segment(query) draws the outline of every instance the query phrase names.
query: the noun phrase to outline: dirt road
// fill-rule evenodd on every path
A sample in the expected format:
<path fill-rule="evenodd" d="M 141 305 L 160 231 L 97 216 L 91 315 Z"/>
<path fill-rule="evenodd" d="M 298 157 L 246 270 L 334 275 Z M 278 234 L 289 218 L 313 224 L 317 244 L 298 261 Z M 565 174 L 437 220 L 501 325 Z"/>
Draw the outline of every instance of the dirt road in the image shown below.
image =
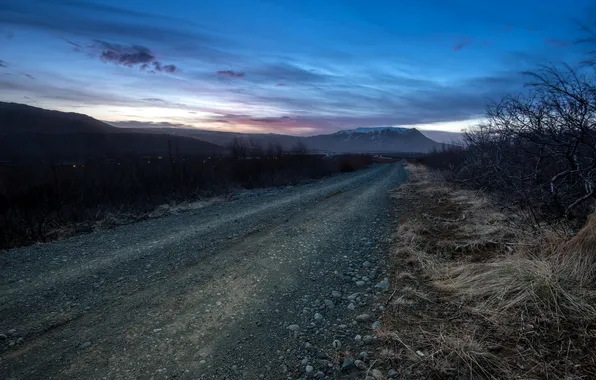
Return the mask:
<path fill-rule="evenodd" d="M 0 379 L 92 379 L 181 378 L 230 379 L 323 377 L 351 376 L 359 370 L 351 363 L 339 373 L 336 353 L 350 350 L 364 357 L 378 312 L 373 295 L 386 289 L 383 261 L 387 254 L 391 224 L 388 191 L 407 177 L 401 164 L 387 164 L 305 185 L 248 194 L 230 202 L 215 204 L 205 208 L 55 242 L 0 253 Z"/>

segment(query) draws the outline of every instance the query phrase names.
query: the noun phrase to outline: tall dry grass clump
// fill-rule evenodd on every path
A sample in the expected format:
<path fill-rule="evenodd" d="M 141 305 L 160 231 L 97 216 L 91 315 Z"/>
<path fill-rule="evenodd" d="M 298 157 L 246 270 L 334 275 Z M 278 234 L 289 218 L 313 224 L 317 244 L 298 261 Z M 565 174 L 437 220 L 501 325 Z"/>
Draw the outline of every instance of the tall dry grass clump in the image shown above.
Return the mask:
<path fill-rule="evenodd" d="M 389 304 L 395 332 L 399 337 L 398 345 L 423 347 L 426 357 L 411 364 L 415 369 L 428 368 L 440 378 L 456 378 L 463 375 L 473 378 L 583 378 L 596 377 L 596 360 L 592 352 L 596 341 L 596 215 L 590 216 L 585 226 L 572 238 L 552 225 L 540 229 L 524 227 L 522 217 L 509 212 L 496 201 L 481 192 L 461 189 L 443 179 L 441 175 L 418 165 L 408 164 L 411 182 L 394 192 L 394 196 L 403 212 L 396 233 L 395 264 L 398 275 L 406 270 L 416 278 L 409 283 L 418 284 L 417 292 L 424 292 L 427 297 L 415 297 L 400 291 Z M 412 313 L 421 317 L 412 319 Z"/>

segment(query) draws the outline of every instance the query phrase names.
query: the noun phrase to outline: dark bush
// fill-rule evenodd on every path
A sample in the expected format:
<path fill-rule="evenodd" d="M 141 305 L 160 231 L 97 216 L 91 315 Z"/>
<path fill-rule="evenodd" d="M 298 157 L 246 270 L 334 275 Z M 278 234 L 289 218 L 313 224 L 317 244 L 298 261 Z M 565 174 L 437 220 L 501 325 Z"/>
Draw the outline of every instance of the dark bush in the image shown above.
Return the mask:
<path fill-rule="evenodd" d="M 75 231 L 87 231 L 93 228 L 93 224 L 111 215 L 126 215 L 135 219 L 144 217 L 158 206 L 166 203 L 192 200 L 224 194 L 235 188 L 247 188 L 268 187 L 299 183 L 304 180 L 320 178 L 338 173 L 347 165 L 356 170 L 370 165 L 372 161 L 369 156 L 340 156 L 329 158 L 318 155 L 300 154 L 284 154 L 279 147 L 271 147 L 266 151 L 237 141 L 237 149 L 229 156 L 122 157 L 106 160 L 93 160 L 85 162 L 46 162 L 16 163 L 0 166 L 0 249 L 41 241 L 51 240 L 63 234 L 62 230 Z"/>

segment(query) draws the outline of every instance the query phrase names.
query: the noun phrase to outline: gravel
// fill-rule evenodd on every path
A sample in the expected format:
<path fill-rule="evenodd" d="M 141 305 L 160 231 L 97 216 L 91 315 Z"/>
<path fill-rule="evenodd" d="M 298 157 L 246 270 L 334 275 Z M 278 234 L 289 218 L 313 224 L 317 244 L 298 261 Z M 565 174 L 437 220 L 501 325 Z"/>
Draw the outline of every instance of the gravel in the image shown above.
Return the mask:
<path fill-rule="evenodd" d="M 355 368 L 355 364 L 354 359 L 346 357 L 343 362 L 340 369 L 342 372 L 346 372 L 351 370 L 351 369 Z"/>
<path fill-rule="evenodd" d="M 297 365 L 305 357 L 310 358 L 311 378 L 320 370 L 324 377 L 335 378 L 343 363 L 332 362 L 337 350 L 355 352 L 374 341 L 369 324 L 353 324 L 354 318 L 366 310 L 374 321 L 381 315 L 371 311 L 374 293 L 364 293 L 365 289 L 389 276 L 381 264 L 390 251 L 391 220 L 388 191 L 406 179 L 402 164 L 386 164 L 308 184 L 264 191 L 202 208 L 54 242 L 6 251 L 0 255 L 0 329 L 8 338 L 0 341 L 0 372 L 7 378 L 47 379 L 112 378 L 188 378 L 199 379 L 303 377 L 306 366 Z M 323 318 L 315 324 L 312 317 L 318 312 Z M 365 261 L 375 263 L 376 269 L 362 265 Z M 18 338 L 23 338 L 20 345 L 8 346 Z M 362 335 L 362 344 L 352 339 L 355 335 Z M 367 277 L 372 282 L 367 286 L 361 277 Z"/>

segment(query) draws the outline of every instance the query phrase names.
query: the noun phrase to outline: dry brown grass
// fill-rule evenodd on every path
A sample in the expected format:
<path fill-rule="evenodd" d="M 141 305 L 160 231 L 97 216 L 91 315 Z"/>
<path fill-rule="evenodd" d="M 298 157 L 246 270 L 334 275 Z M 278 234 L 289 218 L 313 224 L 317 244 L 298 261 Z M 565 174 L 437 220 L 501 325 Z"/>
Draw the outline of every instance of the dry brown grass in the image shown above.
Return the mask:
<path fill-rule="evenodd" d="M 585 227 L 572 238 L 565 238 L 563 230 L 553 234 L 552 228 L 537 232 L 525 229 L 517 216 L 500 210 L 496 202 L 480 192 L 460 189 L 448 183 L 439 175 L 417 165 L 408 165 L 411 182 L 395 191 L 394 197 L 401 216 L 396 233 L 395 262 L 396 278 L 400 285 L 389 301 L 385 329 L 380 335 L 388 344 L 397 345 L 404 352 L 424 352 L 426 356 L 406 355 L 402 365 L 404 373 L 441 378 L 457 378 L 462 375 L 472 378 L 510 379 L 563 378 L 567 379 L 596 378 L 596 360 L 593 351 L 596 343 L 596 216 L 591 217 Z"/>

